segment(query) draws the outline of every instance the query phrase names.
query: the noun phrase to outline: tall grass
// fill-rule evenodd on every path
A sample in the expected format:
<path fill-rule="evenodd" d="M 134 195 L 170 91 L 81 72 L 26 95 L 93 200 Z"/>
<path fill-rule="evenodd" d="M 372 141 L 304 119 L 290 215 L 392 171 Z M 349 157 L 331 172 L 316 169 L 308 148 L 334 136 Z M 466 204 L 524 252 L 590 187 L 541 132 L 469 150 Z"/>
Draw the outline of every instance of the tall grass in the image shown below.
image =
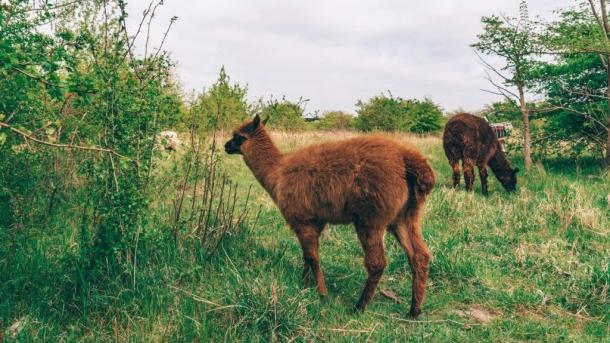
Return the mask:
<path fill-rule="evenodd" d="M 399 303 L 378 293 L 362 316 L 350 313 L 365 279 L 361 249 L 352 226 L 330 226 L 321 239 L 321 258 L 330 294 L 327 300 L 319 299 L 316 290 L 301 285 L 302 255 L 297 241 L 270 200 L 239 158 L 205 154 L 204 144 L 197 158 L 197 141 L 181 152 L 159 155 L 159 172 L 151 186 L 156 190 L 145 236 L 140 238 L 137 270 L 126 270 L 128 283 L 121 277 L 104 284 L 79 281 L 87 271 L 78 268 L 78 230 L 74 223 L 51 223 L 67 229 L 24 238 L 21 245 L 3 253 L 10 258 L 0 258 L 4 281 L 0 286 L 0 325 L 6 341 L 343 341 L 608 341 L 610 314 L 608 291 L 610 283 L 610 178 L 596 166 L 540 161 L 534 170 L 520 175 L 518 193 L 506 194 L 498 182 L 491 180 L 489 197 L 481 196 L 478 184 L 473 194 L 450 188 L 450 172 L 438 137 L 395 136 L 419 147 L 429 158 L 439 180 L 426 205 L 424 236 L 433 254 L 428 295 L 420 321 L 412 321 L 407 317 L 411 280 L 406 255 L 389 234 L 386 243 L 389 264 L 378 289 L 395 293 Z M 282 150 L 293 150 L 308 144 L 349 137 L 355 134 L 310 132 L 299 134 L 277 133 L 273 135 Z M 236 197 L 233 221 L 209 222 L 217 238 L 225 232 L 221 244 L 201 245 L 200 216 L 218 218 L 215 211 L 232 208 Z M 211 174 L 194 171 L 208 163 L 213 159 L 217 173 L 213 201 L 203 196 L 212 185 Z M 237 220 L 247 209 L 251 220 Z M 508 156 L 519 165 L 519 157 Z M 179 217 L 176 204 L 182 201 Z"/>

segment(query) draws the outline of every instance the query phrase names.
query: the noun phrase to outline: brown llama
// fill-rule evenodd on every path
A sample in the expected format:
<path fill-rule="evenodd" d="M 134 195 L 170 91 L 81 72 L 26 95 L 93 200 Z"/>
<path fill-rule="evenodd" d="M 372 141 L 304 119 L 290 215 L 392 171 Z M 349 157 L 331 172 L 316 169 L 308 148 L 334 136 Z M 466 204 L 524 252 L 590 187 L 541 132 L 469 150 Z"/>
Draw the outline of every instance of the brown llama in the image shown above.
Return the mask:
<path fill-rule="evenodd" d="M 518 168 L 513 169 L 507 159 L 496 136 L 491 127 L 484 119 L 467 113 L 461 113 L 452 117 L 445 126 L 443 137 L 443 144 L 444 150 L 453 171 L 453 186 L 458 187 L 460 180 L 459 160 L 462 160 L 462 166 L 467 191 L 472 191 L 474 179 L 474 166 L 478 166 L 483 195 L 488 195 L 487 166 L 490 166 L 494 174 L 508 192 L 515 191 L 517 182 L 516 175 Z"/>
<path fill-rule="evenodd" d="M 386 228 L 394 235 L 408 256 L 413 276 L 411 309 L 410 314 L 416 318 L 421 311 L 431 255 L 423 239 L 420 222 L 423 204 L 435 181 L 434 173 L 423 155 L 414 148 L 381 136 L 367 136 L 309 146 L 287 155 L 277 150 L 258 115 L 252 121 L 244 124 L 235 131 L 232 138 L 225 144 L 225 151 L 230 154 L 242 154 L 245 162 L 279 208 L 286 221 L 297 236 L 303 251 L 304 264 L 303 279 L 306 284 L 312 272 L 320 295 L 328 296 L 319 256 L 319 238 L 326 224 L 345 224 L 354 223 L 358 237 L 364 251 L 364 262 L 368 275 L 363 291 L 356 305 L 356 310 L 363 310 L 371 299 L 386 266 L 384 239 Z"/>

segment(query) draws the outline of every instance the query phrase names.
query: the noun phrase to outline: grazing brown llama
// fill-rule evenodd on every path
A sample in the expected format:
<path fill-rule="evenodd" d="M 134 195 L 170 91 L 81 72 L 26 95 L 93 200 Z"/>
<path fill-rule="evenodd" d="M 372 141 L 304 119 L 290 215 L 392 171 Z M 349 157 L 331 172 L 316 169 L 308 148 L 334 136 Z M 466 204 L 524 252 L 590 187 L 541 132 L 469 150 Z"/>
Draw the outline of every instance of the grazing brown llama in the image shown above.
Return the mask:
<path fill-rule="evenodd" d="M 482 118 L 466 113 L 461 113 L 452 117 L 445 126 L 443 137 L 443 144 L 445 153 L 453 170 L 453 186 L 458 187 L 460 180 L 459 160 L 462 160 L 462 166 L 467 191 L 472 191 L 474 179 L 474 166 L 478 166 L 483 195 L 488 195 L 487 166 L 490 166 L 494 174 L 506 190 L 510 192 L 515 191 L 517 182 L 516 175 L 518 168 L 513 169 L 510 165 L 495 134 L 489 124 Z"/>
<path fill-rule="evenodd" d="M 368 275 L 363 291 L 356 305 L 356 310 L 363 310 L 371 299 L 386 266 L 384 239 L 386 228 L 394 235 L 407 254 L 413 275 L 411 315 L 417 317 L 421 311 L 429 267 L 430 253 L 423 239 L 420 222 L 423 204 L 435 181 L 434 173 L 423 155 L 414 148 L 381 136 L 368 136 L 310 146 L 289 154 L 282 154 L 274 144 L 258 115 L 251 121 L 244 124 L 235 131 L 232 138 L 224 145 L 228 154 L 242 154 L 246 164 L 277 205 L 286 221 L 297 236 L 303 251 L 304 265 L 303 280 L 307 283 L 312 272 L 316 282 L 318 291 L 323 297 L 328 294 L 320 264 L 319 249 L 319 237 L 327 223 L 336 224 L 354 223 L 358 237 L 364 251 L 364 262 Z"/>

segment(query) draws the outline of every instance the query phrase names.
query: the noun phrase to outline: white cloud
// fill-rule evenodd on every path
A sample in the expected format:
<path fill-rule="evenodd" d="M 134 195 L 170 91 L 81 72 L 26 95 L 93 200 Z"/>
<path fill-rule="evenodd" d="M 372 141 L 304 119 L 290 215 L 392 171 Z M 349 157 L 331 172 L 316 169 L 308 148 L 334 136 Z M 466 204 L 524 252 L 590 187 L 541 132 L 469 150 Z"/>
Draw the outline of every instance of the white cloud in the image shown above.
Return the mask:
<path fill-rule="evenodd" d="M 179 18 L 169 35 L 165 47 L 178 63 L 178 71 L 186 89 L 200 89 L 213 83 L 222 64 L 233 79 L 249 85 L 250 97 L 285 95 L 295 100 L 302 96 L 311 99 L 307 109 L 339 109 L 352 111 L 357 100 L 367 98 L 390 89 L 393 94 L 408 98 L 428 96 L 449 110 L 462 106 L 468 109 L 476 109 L 499 98 L 479 90 L 488 86 L 483 69 L 469 46 L 481 30 L 480 16 L 501 13 L 516 15 L 519 4 L 518 0 L 428 1 L 401 1 L 397 0 L 367 1 L 219 0 L 202 1 L 166 0 L 165 5 L 159 8 L 151 38 L 160 38 L 170 17 L 176 14 Z M 531 15 L 551 16 L 554 9 L 571 5 L 573 0 L 533 0 L 529 2 Z M 133 0 L 129 5 L 131 27 L 133 31 L 148 0 Z"/>

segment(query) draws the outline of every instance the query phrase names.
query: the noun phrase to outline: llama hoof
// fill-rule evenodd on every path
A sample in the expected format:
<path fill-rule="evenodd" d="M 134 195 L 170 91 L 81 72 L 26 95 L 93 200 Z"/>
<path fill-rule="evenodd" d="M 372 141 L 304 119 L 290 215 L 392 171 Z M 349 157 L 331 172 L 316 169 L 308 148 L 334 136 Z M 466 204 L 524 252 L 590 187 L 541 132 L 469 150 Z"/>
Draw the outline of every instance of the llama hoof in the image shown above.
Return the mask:
<path fill-rule="evenodd" d="M 320 304 L 326 304 L 330 303 L 330 298 L 326 295 L 319 295 L 319 300 Z"/>
<path fill-rule="evenodd" d="M 362 307 L 358 305 L 357 305 L 353 307 L 351 311 L 351 314 L 358 315 L 362 314 L 364 311 L 364 307 Z"/>
<path fill-rule="evenodd" d="M 367 305 L 360 301 L 358 301 L 354 307 L 353 310 L 354 313 L 360 313 L 364 312 L 365 309 Z"/>
<path fill-rule="evenodd" d="M 413 307 L 412 307 L 409 314 L 410 314 L 411 317 L 415 319 L 421 314 L 421 310 L 417 308 Z"/>

